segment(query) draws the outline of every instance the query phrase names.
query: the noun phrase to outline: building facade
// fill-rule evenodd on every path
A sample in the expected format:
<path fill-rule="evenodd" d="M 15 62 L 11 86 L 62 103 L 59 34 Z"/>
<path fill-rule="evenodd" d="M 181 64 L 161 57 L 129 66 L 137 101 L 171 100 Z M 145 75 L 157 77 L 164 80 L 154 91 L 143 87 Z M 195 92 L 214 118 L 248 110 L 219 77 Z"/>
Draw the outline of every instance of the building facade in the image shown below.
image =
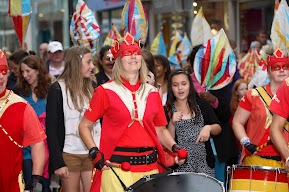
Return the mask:
<path fill-rule="evenodd" d="M 217 30 L 221 28 L 224 28 L 229 38 L 237 42 L 240 51 L 244 51 L 248 49 L 250 42 L 254 40 L 259 30 L 265 30 L 269 36 L 274 14 L 274 0 L 176 0 L 142 0 L 143 4 L 147 10 L 149 21 L 149 27 L 147 43 L 149 45 L 159 31 L 163 31 L 165 43 L 169 47 L 171 36 L 174 30 L 178 30 L 182 34 L 186 33 L 190 36 L 191 25 L 197 11 L 202 7 L 205 16 L 212 28 Z M 25 41 L 29 50 L 38 51 L 38 47 L 40 43 L 55 40 L 62 42 L 65 48 L 71 47 L 71 43 L 69 33 L 69 28 L 72 12 L 78 0 L 38 0 L 36 1 L 31 1 L 32 7 L 32 14 Z M 100 46 L 110 29 L 111 23 L 113 23 L 119 31 L 121 27 L 121 19 L 120 17 L 125 0 L 86 0 L 89 7 L 94 11 L 101 30 Z M 19 44 L 11 21 L 8 15 L 8 0 L 0 0 L 0 48 L 6 47 L 11 51 L 16 50 Z"/>

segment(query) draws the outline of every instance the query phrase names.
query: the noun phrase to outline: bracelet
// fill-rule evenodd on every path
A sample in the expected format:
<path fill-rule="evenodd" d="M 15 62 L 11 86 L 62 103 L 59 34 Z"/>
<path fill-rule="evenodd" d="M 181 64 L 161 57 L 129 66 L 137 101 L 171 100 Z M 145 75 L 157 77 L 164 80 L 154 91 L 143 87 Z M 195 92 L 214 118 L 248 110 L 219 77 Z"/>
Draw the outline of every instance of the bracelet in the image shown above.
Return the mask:
<path fill-rule="evenodd" d="M 247 137 L 243 137 L 240 141 L 241 145 L 243 146 L 247 145 L 251 143 L 250 139 Z"/>
<path fill-rule="evenodd" d="M 91 160 L 95 159 L 96 155 L 99 150 L 97 147 L 92 147 L 89 151 L 89 156 Z"/>
<path fill-rule="evenodd" d="M 286 165 L 289 161 L 289 157 L 287 157 L 286 160 Z"/>
<path fill-rule="evenodd" d="M 177 152 L 182 148 L 176 143 L 172 146 L 172 150 L 171 148 L 172 152 L 176 153 Z"/>

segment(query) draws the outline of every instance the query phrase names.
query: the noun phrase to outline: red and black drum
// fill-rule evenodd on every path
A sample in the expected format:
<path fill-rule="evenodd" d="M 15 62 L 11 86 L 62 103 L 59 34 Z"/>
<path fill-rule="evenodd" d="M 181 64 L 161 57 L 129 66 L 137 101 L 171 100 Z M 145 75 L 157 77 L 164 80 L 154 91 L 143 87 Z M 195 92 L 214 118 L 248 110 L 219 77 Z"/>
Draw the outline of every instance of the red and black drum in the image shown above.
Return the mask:
<path fill-rule="evenodd" d="M 241 192 L 250 191 L 255 192 L 259 191 L 266 192 L 288 192 L 288 187 L 287 174 L 285 169 L 280 168 L 276 168 L 265 166 L 248 166 L 234 165 L 229 167 L 227 171 L 228 179 L 228 188 L 229 188 L 228 192 Z"/>
<path fill-rule="evenodd" d="M 198 173 L 184 172 L 176 172 L 170 174 L 166 176 L 156 178 L 148 181 L 143 184 L 139 187 L 136 189 L 132 191 L 136 192 L 225 192 L 225 190 L 222 182 L 219 181 L 214 178 L 209 176 L 205 174 Z"/>

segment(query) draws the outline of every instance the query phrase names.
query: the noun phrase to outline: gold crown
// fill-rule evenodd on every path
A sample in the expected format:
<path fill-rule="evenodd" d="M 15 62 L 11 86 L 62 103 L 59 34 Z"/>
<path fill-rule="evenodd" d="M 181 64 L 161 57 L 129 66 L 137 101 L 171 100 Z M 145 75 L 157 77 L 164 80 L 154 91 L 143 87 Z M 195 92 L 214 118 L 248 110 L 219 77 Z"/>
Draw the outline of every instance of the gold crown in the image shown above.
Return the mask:
<path fill-rule="evenodd" d="M 110 50 L 111 54 L 112 54 L 114 59 L 116 59 L 122 52 L 124 50 L 132 48 L 141 49 L 140 46 L 140 41 L 136 41 L 132 35 L 128 32 L 125 35 L 122 43 L 119 42 L 119 40 L 115 40 L 113 45 Z"/>
<path fill-rule="evenodd" d="M 268 66 L 272 66 L 271 65 L 278 62 L 287 63 L 289 64 L 289 57 L 285 55 L 283 51 L 279 48 L 277 48 L 274 52 L 273 56 L 269 56 L 268 54 L 266 61 L 267 59 L 267 61 Z"/>

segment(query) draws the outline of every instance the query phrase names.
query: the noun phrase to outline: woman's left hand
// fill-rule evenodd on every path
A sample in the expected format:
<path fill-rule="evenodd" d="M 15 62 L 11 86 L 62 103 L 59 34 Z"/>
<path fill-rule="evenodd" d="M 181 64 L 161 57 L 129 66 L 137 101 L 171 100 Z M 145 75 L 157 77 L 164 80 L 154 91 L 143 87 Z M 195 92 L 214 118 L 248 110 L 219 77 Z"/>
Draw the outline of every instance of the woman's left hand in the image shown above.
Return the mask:
<path fill-rule="evenodd" d="M 177 155 L 175 158 L 175 164 L 182 165 L 184 164 L 186 159 L 179 159 L 179 158 Z"/>
<path fill-rule="evenodd" d="M 203 142 L 208 141 L 210 137 L 211 127 L 210 125 L 205 125 L 200 132 L 196 141 L 196 145 L 198 142 Z"/>

